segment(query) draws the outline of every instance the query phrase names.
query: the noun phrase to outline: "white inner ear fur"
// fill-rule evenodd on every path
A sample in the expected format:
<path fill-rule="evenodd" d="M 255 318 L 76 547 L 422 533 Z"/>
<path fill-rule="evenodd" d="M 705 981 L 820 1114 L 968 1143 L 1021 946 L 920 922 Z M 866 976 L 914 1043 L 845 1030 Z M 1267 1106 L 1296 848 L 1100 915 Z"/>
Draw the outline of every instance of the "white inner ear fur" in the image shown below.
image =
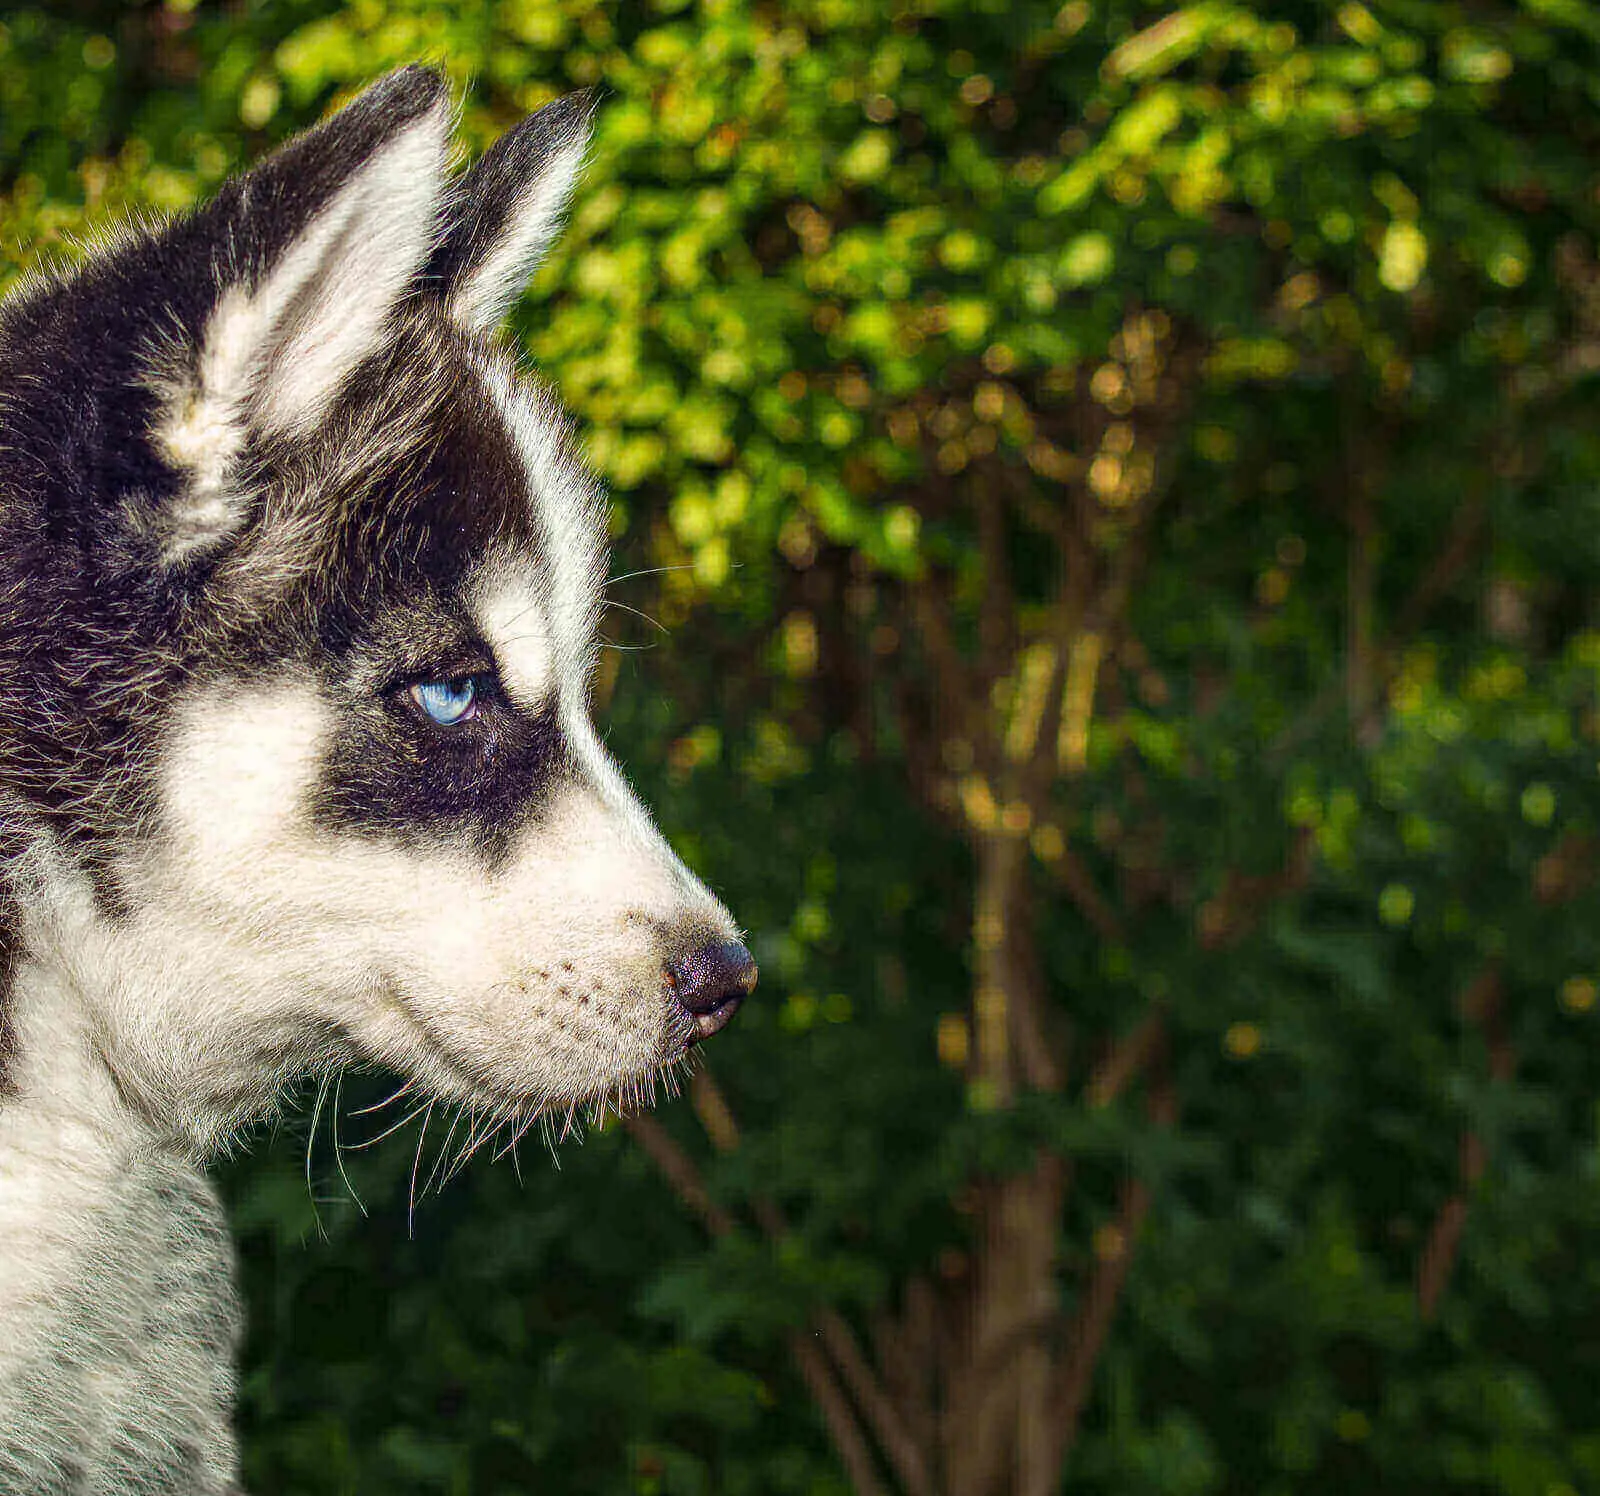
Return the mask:
<path fill-rule="evenodd" d="M 502 684 L 513 701 L 524 710 L 536 710 L 547 697 L 554 681 L 555 645 L 545 611 L 532 587 L 519 578 L 490 573 L 479 586 L 473 610 L 482 633 L 494 652 Z"/>
<path fill-rule="evenodd" d="M 362 164 L 256 285 L 224 288 L 204 331 L 195 377 L 170 393 L 169 413 L 155 435 L 166 457 L 191 475 L 187 496 L 168 517 L 167 560 L 229 534 L 243 516 L 228 483 L 250 422 L 273 434 L 294 434 L 315 428 L 349 373 L 376 349 L 383 324 L 425 261 L 434 238 L 444 173 L 450 115 L 443 101 L 400 132 Z"/>
<path fill-rule="evenodd" d="M 492 332 L 507 314 L 556 237 L 585 158 L 587 135 L 561 148 L 525 190 L 483 261 L 459 283 L 448 301 L 449 313 L 459 325 L 476 334 Z"/>
<path fill-rule="evenodd" d="M 377 153 L 352 179 L 297 242 L 261 291 L 288 327 L 272 353 L 270 370 L 259 398 L 259 416 L 265 428 L 289 433 L 316 425 L 344 378 L 376 348 L 383 323 L 426 259 L 433 243 L 444 173 L 450 114 L 443 100 Z"/>

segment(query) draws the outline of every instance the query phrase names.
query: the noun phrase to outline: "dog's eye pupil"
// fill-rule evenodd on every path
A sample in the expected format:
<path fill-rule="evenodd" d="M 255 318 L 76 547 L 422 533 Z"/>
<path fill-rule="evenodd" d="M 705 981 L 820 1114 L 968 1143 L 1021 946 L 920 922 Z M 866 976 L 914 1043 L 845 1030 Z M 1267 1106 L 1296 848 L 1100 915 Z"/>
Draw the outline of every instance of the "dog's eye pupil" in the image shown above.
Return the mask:
<path fill-rule="evenodd" d="M 476 712 L 477 692 L 476 683 L 472 677 L 462 677 L 457 679 L 418 682 L 410 686 L 409 693 L 412 699 L 428 718 L 441 726 L 453 726 L 471 718 Z"/>

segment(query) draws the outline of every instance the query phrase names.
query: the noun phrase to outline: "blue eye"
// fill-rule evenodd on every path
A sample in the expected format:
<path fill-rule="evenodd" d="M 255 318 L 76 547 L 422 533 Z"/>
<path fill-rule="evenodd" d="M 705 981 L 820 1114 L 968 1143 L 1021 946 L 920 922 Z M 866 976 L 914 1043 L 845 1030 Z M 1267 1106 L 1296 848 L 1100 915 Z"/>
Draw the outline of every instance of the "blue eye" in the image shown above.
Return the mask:
<path fill-rule="evenodd" d="M 432 721 L 442 726 L 453 726 L 471 718 L 476 712 L 477 692 L 473 677 L 462 677 L 457 679 L 420 682 L 410 686 L 409 693 L 412 699 Z"/>

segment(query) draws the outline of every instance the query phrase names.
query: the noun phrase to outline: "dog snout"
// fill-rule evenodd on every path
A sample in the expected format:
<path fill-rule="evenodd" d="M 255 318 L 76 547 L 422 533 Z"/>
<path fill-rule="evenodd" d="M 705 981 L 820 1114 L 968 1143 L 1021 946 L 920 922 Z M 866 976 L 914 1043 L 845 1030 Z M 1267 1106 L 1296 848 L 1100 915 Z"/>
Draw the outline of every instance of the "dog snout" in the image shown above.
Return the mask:
<path fill-rule="evenodd" d="M 739 941 L 719 941 L 704 946 L 685 958 L 669 963 L 666 969 L 667 981 L 680 1005 L 694 1018 L 698 1037 L 707 1038 L 724 1028 L 757 983 L 757 967 L 748 949 Z"/>

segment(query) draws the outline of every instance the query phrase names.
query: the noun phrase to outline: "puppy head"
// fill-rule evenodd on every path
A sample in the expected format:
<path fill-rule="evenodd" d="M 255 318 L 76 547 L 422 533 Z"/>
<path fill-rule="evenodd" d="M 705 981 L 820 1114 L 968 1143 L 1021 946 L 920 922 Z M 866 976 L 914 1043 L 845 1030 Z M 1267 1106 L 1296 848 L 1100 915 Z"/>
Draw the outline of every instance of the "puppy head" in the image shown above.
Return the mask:
<path fill-rule="evenodd" d="M 80 857 L 87 892 L 57 901 L 55 949 L 90 1002 L 125 1090 L 203 1144 L 266 1105 L 277 1088 L 309 1066 L 366 1058 L 389 1064 L 442 1094 L 513 1114 L 632 1094 L 732 1014 L 755 975 L 729 914 L 672 853 L 597 738 L 587 703 L 606 560 L 605 503 L 574 457 L 558 402 L 518 371 L 492 335 L 557 230 L 589 140 L 587 101 L 561 99 L 510 132 L 457 183 L 445 170 L 451 113 L 435 76 L 408 68 L 239 179 L 201 212 L 30 299 L 0 322 L 0 367 L 69 341 L 97 316 L 111 353 L 81 379 L 102 431 L 126 438 L 97 469 L 90 558 L 103 583 L 63 647 L 99 685 L 62 693 L 54 751 L 60 794 L 16 760 L 0 766 Z M 2 417 L 30 451 L 49 434 L 37 409 Z M 0 616 L 14 653 L 24 618 Z"/>

